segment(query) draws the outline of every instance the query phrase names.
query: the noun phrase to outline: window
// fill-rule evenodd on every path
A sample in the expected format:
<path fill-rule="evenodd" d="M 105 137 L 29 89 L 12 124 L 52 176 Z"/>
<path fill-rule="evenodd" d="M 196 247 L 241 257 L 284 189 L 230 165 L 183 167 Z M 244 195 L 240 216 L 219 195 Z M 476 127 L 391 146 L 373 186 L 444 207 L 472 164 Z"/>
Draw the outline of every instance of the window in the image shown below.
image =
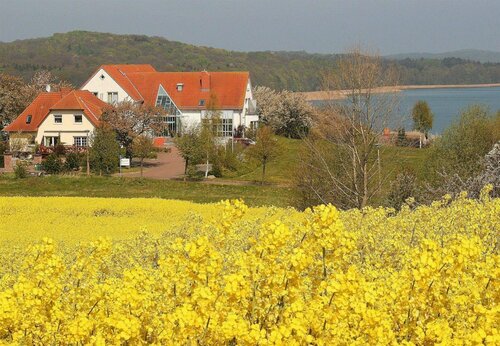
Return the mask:
<path fill-rule="evenodd" d="M 62 115 L 54 115 L 54 123 L 57 124 L 62 124 Z"/>
<path fill-rule="evenodd" d="M 222 119 L 222 124 L 221 133 L 222 137 L 231 137 L 233 134 L 233 119 Z"/>
<path fill-rule="evenodd" d="M 105 79 L 105 75 L 103 74 L 101 74 L 100 79 L 103 80 Z"/>
<path fill-rule="evenodd" d="M 178 83 L 176 87 L 179 92 L 183 90 L 183 83 Z"/>
<path fill-rule="evenodd" d="M 74 115 L 74 123 L 77 124 L 81 124 L 83 120 L 83 116 L 81 114 L 79 115 Z"/>
<path fill-rule="evenodd" d="M 162 120 L 165 125 L 162 130 L 161 132 L 160 130 L 159 136 L 163 136 L 166 137 L 171 136 L 173 137 L 177 132 L 179 118 L 175 116 L 164 116 L 163 115 Z"/>
<path fill-rule="evenodd" d="M 213 119 L 211 120 L 212 124 L 212 129 L 214 133 L 215 133 L 217 137 L 232 137 L 233 135 L 233 119 L 221 118 L 223 119 Z M 206 124 L 209 124 L 210 120 L 211 119 L 205 118 L 201 121 Z"/>
<path fill-rule="evenodd" d="M 74 146 L 79 147 L 87 147 L 87 137 L 74 137 Z"/>
<path fill-rule="evenodd" d="M 200 99 L 199 102 L 199 106 L 204 106 L 205 104 L 205 99 Z"/>
<path fill-rule="evenodd" d="M 59 137 L 55 136 L 46 136 L 48 137 L 44 137 L 44 140 L 45 146 L 51 147 L 56 146 L 59 142 Z"/>
<path fill-rule="evenodd" d="M 30 124 L 32 120 L 32 115 L 28 115 L 26 118 L 26 124 Z"/>
<path fill-rule="evenodd" d="M 98 92 L 92 92 L 93 95 L 97 97 L 98 97 Z"/>
<path fill-rule="evenodd" d="M 108 92 L 108 103 L 113 104 L 118 103 L 118 92 Z"/>

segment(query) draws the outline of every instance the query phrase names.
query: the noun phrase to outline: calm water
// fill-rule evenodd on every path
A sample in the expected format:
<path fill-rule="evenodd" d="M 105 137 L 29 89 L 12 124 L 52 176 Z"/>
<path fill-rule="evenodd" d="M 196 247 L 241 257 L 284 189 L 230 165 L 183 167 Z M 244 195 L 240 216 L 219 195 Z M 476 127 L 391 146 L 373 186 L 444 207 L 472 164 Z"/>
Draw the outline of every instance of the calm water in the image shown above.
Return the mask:
<path fill-rule="evenodd" d="M 411 109 L 418 100 L 426 100 L 434 114 L 434 121 L 432 133 L 440 133 L 456 119 L 458 118 L 461 111 L 471 104 L 481 104 L 487 106 L 493 113 L 500 109 L 500 87 L 487 87 L 483 88 L 450 88 L 405 90 L 398 93 L 399 109 L 398 113 L 405 119 L 405 128 L 408 130 L 412 128 L 411 113 Z"/>

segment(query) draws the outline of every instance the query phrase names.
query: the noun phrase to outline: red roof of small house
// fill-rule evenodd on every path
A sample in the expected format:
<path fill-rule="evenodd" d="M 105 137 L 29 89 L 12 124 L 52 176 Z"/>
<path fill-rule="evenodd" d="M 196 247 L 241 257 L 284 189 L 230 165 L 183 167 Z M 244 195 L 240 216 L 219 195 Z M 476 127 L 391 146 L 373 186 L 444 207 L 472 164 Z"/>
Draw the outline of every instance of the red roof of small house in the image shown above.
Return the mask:
<path fill-rule="evenodd" d="M 134 84 L 129 80 L 128 75 L 132 73 L 145 73 L 156 72 L 155 68 L 149 64 L 114 64 L 112 65 L 101 65 L 89 80 L 94 77 L 96 73 L 97 73 L 102 69 L 108 73 L 125 91 L 134 101 L 143 101 L 143 98 L 141 94 Z M 87 84 L 88 80 L 83 84 Z"/>
<path fill-rule="evenodd" d="M 46 92 L 40 93 L 30 105 L 10 124 L 3 131 L 12 132 L 35 132 L 51 111 L 64 110 L 81 110 L 94 125 L 98 125 L 101 114 L 104 108 L 108 106 L 107 104 L 96 97 L 91 93 L 87 91 L 77 90 L 70 90 L 66 89 L 59 92 Z M 28 115 L 32 115 L 30 123 L 26 123 Z"/>
<path fill-rule="evenodd" d="M 144 73 L 133 73 L 127 74 L 130 81 L 134 84 L 141 94 L 146 104 L 155 105 L 160 84 L 165 90 L 179 109 L 206 109 L 212 93 L 216 96 L 217 102 L 217 108 L 224 109 L 239 109 L 243 108 L 246 90 L 249 77 L 249 72 L 204 72 L 166 72 Z M 182 90 L 178 91 L 177 86 L 182 83 Z M 200 100 L 205 100 L 204 105 L 200 106 Z"/>

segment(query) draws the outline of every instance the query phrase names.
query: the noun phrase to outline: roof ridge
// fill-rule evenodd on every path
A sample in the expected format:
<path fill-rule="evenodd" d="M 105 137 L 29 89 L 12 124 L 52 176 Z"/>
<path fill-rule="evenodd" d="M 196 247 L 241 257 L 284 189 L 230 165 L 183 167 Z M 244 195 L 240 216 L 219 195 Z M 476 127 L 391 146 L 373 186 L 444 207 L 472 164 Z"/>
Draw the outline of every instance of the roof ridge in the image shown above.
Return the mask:
<path fill-rule="evenodd" d="M 125 72 L 121 70 L 118 67 L 118 70 L 131 84 L 138 93 L 144 102 L 144 98 L 143 96 L 132 81 L 130 79 Z"/>
<path fill-rule="evenodd" d="M 84 112 L 86 108 L 96 120 L 98 120 L 97 116 L 92 111 L 87 105 L 84 99 L 80 96 L 78 96 L 79 102 L 81 101 L 82 102 L 85 109 L 84 108 Z"/>

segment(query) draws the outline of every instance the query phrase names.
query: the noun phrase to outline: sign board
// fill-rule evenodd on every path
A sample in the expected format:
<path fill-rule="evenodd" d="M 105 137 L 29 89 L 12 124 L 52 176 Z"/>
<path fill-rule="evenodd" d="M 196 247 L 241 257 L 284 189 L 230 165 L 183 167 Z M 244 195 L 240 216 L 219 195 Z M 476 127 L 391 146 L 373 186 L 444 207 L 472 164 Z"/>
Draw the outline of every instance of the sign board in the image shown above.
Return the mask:
<path fill-rule="evenodd" d="M 126 167 L 130 168 L 130 159 L 128 158 L 120 158 L 120 166 L 122 167 Z"/>

